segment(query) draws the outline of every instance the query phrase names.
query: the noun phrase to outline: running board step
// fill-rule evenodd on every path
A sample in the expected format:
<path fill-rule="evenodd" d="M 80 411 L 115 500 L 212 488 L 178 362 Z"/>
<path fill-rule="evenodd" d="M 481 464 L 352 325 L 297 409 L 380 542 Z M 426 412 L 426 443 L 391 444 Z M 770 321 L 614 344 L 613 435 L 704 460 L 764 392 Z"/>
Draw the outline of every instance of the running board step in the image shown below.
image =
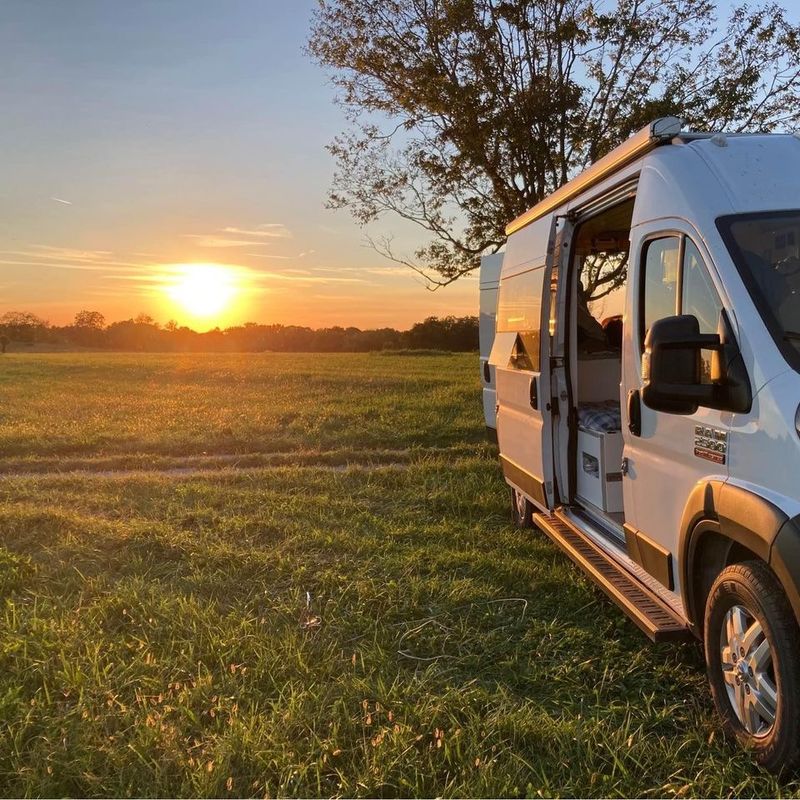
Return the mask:
<path fill-rule="evenodd" d="M 534 521 L 561 549 L 597 583 L 600 587 L 653 642 L 692 639 L 691 634 L 686 624 L 662 600 L 628 572 L 566 519 L 560 516 L 551 517 L 534 512 Z"/>

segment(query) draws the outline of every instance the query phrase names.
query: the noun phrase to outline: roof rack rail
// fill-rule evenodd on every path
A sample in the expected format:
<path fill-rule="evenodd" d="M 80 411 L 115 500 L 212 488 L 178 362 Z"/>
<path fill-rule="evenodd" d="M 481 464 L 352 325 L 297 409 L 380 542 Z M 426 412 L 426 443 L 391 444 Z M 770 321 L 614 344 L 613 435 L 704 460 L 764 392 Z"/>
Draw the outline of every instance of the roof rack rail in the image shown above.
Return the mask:
<path fill-rule="evenodd" d="M 507 225 L 505 231 L 507 237 L 567 202 L 656 147 L 667 143 L 680 134 L 683 120 L 677 117 L 668 116 L 657 119 L 611 151 L 561 187 Z"/>

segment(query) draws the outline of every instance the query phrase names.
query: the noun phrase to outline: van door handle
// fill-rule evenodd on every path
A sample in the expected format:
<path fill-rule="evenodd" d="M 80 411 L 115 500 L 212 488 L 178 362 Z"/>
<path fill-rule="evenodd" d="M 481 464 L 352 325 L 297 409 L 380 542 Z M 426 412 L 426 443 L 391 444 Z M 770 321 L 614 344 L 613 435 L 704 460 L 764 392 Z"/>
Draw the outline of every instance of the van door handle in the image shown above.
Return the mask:
<path fill-rule="evenodd" d="M 631 434 L 637 437 L 641 435 L 641 404 L 640 391 L 638 389 L 629 391 L 627 399 L 628 428 Z"/>
<path fill-rule="evenodd" d="M 537 381 L 536 377 L 532 377 L 530 383 L 530 388 L 529 392 L 530 402 L 531 407 L 535 410 L 538 410 L 538 394 Z"/>

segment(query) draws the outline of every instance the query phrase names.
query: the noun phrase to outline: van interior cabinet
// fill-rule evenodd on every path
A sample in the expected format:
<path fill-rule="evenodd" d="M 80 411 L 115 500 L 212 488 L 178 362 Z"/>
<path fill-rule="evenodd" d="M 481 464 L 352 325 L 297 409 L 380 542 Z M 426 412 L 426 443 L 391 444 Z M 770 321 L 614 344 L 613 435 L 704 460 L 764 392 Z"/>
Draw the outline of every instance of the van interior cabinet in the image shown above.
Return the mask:
<path fill-rule="evenodd" d="M 583 429 L 578 430 L 578 463 L 576 493 L 578 498 L 608 513 L 623 512 L 622 476 L 620 471 L 622 458 L 623 441 L 621 432 L 602 432 Z"/>

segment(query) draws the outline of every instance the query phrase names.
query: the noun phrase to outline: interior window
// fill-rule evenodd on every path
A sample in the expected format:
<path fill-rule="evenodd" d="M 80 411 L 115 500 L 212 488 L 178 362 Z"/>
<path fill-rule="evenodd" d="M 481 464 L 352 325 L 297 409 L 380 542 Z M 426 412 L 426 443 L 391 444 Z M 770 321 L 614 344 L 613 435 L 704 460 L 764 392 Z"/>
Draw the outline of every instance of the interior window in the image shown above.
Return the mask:
<path fill-rule="evenodd" d="M 680 240 L 678 236 L 668 236 L 651 240 L 646 243 L 643 261 L 644 273 L 642 347 L 646 334 L 654 321 L 676 314 L 679 255 L 680 251 Z"/>
<path fill-rule="evenodd" d="M 579 226 L 572 251 L 577 265 L 577 349 L 579 358 L 600 358 L 621 352 L 625 295 L 627 282 L 631 219 L 633 210 L 633 200 L 629 199 L 587 220 Z"/>
<path fill-rule="evenodd" d="M 702 334 L 712 334 L 717 332 L 719 317 L 722 306 L 720 299 L 697 247 L 690 239 L 685 238 L 684 250 L 681 313 L 696 316 Z M 712 367 L 712 350 L 701 350 L 701 377 L 703 383 L 711 383 Z"/>

